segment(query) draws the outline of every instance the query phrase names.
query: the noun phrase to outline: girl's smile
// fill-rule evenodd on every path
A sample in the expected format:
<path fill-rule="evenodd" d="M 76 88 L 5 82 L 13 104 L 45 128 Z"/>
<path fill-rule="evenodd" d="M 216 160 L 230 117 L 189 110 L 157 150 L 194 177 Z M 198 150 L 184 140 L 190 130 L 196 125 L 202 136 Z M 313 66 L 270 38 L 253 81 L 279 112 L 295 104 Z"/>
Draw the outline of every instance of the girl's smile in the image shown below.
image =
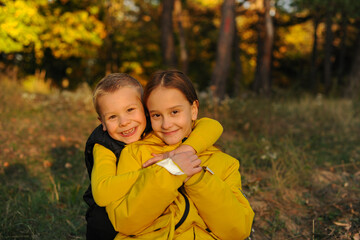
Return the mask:
<path fill-rule="evenodd" d="M 191 105 L 183 93 L 179 90 L 175 88 L 170 88 L 159 86 L 151 92 L 147 100 L 147 106 L 149 111 L 153 132 L 167 144 L 170 145 L 180 142 L 183 138 L 188 137 L 192 130 L 192 122 L 197 119 L 198 107 L 195 101 Z"/>

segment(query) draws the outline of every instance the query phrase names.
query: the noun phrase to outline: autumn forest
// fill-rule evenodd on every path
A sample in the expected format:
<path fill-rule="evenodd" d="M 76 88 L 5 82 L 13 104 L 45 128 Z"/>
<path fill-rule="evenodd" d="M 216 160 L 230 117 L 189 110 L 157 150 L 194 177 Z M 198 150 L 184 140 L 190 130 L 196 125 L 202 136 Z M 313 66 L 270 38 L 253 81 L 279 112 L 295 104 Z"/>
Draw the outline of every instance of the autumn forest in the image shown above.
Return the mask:
<path fill-rule="evenodd" d="M 92 101 L 92 92 L 98 81 L 108 73 L 124 72 L 136 77 L 144 86 L 155 70 L 175 68 L 186 73 L 196 86 L 200 102 L 200 115 L 218 120 L 225 130 L 216 145 L 239 161 L 242 187 L 255 213 L 250 240 L 287 239 L 360 239 L 360 0 L 352 0 L 0 0 L 0 239 L 85 239 L 86 226 L 85 215 L 87 206 L 82 197 L 90 182 L 84 162 L 85 143 L 93 129 L 99 125 Z"/>

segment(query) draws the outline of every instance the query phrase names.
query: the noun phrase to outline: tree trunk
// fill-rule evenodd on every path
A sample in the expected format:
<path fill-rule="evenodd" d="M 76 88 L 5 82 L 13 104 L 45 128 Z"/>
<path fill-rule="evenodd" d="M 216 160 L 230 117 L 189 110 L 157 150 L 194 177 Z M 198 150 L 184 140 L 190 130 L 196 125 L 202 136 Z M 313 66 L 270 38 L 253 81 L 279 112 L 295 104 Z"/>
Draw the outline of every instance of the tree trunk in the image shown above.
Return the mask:
<path fill-rule="evenodd" d="M 174 0 L 163 0 L 162 12 L 161 21 L 161 43 L 163 58 L 163 62 L 166 67 L 175 67 L 176 64 L 175 49 L 173 31 L 173 20 L 172 15 L 174 7 Z"/>
<path fill-rule="evenodd" d="M 360 45 L 360 27 L 358 30 L 358 34 L 356 42 L 356 50 L 353 61 L 352 60 L 351 70 L 349 76 L 349 84 L 346 92 L 346 96 L 349 97 L 359 97 L 360 93 Z"/>
<path fill-rule="evenodd" d="M 329 9 L 326 14 L 326 30 L 325 43 L 325 47 L 324 52 L 325 50 L 324 65 L 324 76 L 325 90 L 328 94 L 332 86 L 332 71 L 331 67 L 332 45 L 333 38 L 332 29 L 332 15 Z"/>
<path fill-rule="evenodd" d="M 316 88 L 318 82 L 317 77 L 317 68 L 318 42 L 317 30 L 319 25 L 319 17 L 317 16 L 315 16 L 313 24 L 314 33 L 313 34 L 313 43 L 311 59 L 310 68 L 310 82 L 309 84 L 311 88 L 312 89 Z"/>
<path fill-rule="evenodd" d="M 264 9 L 263 18 L 260 18 L 262 22 L 260 22 L 260 29 L 262 29 L 263 35 L 260 32 L 258 44 L 258 55 L 257 64 L 254 83 L 253 87 L 255 91 L 256 91 L 269 97 L 271 90 L 271 80 L 270 76 L 271 72 L 271 68 L 272 50 L 274 38 L 274 27 L 271 15 L 270 14 L 270 0 L 264 0 Z"/>
<path fill-rule="evenodd" d="M 113 72 L 112 60 L 113 44 L 113 39 L 112 14 L 111 10 L 112 6 L 111 0 L 110 2 L 109 0 L 105 2 L 105 10 L 104 8 L 105 14 L 104 20 L 105 24 L 105 28 L 107 33 L 106 37 L 104 41 L 105 53 L 105 67 L 106 75 L 111 73 L 112 72 Z"/>
<path fill-rule="evenodd" d="M 220 31 L 217 47 L 217 54 L 215 66 L 212 74 L 211 81 L 211 88 L 213 92 L 215 98 L 220 99 L 218 100 L 224 99 L 226 90 L 226 80 L 228 76 L 230 61 L 231 63 L 231 49 L 233 45 L 234 31 L 235 5 L 235 0 L 224 0 L 222 7 L 222 13 Z"/>
<path fill-rule="evenodd" d="M 243 77 L 243 70 L 240 56 L 241 58 L 239 43 L 240 45 L 240 39 L 238 35 L 238 30 L 235 18 L 234 19 L 234 47 L 235 63 L 235 67 L 234 86 L 234 91 L 233 89 L 234 96 L 239 96 L 240 92 L 240 90 L 242 86 L 241 82 Z"/>
<path fill-rule="evenodd" d="M 347 32 L 348 20 L 345 12 L 342 12 L 341 29 L 342 34 L 341 39 L 340 50 L 339 61 L 339 65 L 337 75 L 337 82 L 338 84 L 342 84 L 343 80 L 344 70 L 345 65 L 346 47 Z"/>
<path fill-rule="evenodd" d="M 186 45 L 186 39 L 185 32 L 184 30 L 182 20 L 183 22 L 182 15 L 182 5 L 181 0 L 175 0 L 175 12 L 179 34 L 180 55 L 180 62 L 182 71 L 186 74 L 187 74 L 188 70 L 188 53 Z"/>

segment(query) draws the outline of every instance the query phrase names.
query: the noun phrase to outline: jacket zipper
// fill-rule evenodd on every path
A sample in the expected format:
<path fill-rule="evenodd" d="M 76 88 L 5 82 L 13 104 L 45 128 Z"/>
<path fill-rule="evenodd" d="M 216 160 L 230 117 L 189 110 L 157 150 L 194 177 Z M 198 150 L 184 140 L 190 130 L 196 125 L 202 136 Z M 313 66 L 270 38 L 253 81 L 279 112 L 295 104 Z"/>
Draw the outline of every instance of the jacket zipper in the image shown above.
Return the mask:
<path fill-rule="evenodd" d="M 175 231 L 178 228 L 183 224 L 187 217 L 189 213 L 189 210 L 190 206 L 189 201 L 187 197 L 181 190 L 181 188 L 178 189 L 178 190 L 183 197 L 184 197 L 186 206 L 185 205 L 185 209 L 183 215 L 179 221 L 175 226 Z"/>

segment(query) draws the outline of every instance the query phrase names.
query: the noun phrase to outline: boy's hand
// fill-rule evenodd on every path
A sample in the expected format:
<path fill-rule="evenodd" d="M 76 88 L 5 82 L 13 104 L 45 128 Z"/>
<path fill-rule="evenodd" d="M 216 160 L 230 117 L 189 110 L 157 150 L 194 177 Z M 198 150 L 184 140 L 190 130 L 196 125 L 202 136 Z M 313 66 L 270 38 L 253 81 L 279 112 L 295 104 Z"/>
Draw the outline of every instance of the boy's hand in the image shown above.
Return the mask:
<path fill-rule="evenodd" d="M 202 167 L 200 166 L 201 162 L 197 155 L 196 155 L 192 152 L 184 152 L 176 154 L 175 155 L 173 151 L 171 152 L 166 153 L 166 154 L 172 155 L 167 157 L 170 157 L 174 163 L 176 163 L 187 176 L 187 177 L 184 182 L 185 182 L 191 177 L 202 170 Z M 160 154 L 161 156 L 156 156 L 153 158 L 144 163 L 143 166 L 144 168 L 150 166 L 155 163 L 159 161 L 164 159 L 163 156 L 162 158 L 163 154 Z"/>
<path fill-rule="evenodd" d="M 146 162 L 143 165 L 144 168 L 148 167 L 159 161 L 167 158 L 171 158 L 175 155 L 179 153 L 188 152 L 195 154 L 196 152 L 193 147 L 192 147 L 188 145 L 181 145 L 176 149 L 174 150 L 169 152 L 165 152 L 160 154 L 152 154 L 154 157 L 150 159 Z"/>
<path fill-rule="evenodd" d="M 160 154 L 154 154 L 154 153 L 152 154 L 154 157 L 150 159 L 143 164 L 143 168 L 149 167 L 150 166 L 156 163 L 157 162 L 170 157 L 170 158 L 174 155 L 174 151 L 169 151 L 171 152 L 167 152 Z"/>

